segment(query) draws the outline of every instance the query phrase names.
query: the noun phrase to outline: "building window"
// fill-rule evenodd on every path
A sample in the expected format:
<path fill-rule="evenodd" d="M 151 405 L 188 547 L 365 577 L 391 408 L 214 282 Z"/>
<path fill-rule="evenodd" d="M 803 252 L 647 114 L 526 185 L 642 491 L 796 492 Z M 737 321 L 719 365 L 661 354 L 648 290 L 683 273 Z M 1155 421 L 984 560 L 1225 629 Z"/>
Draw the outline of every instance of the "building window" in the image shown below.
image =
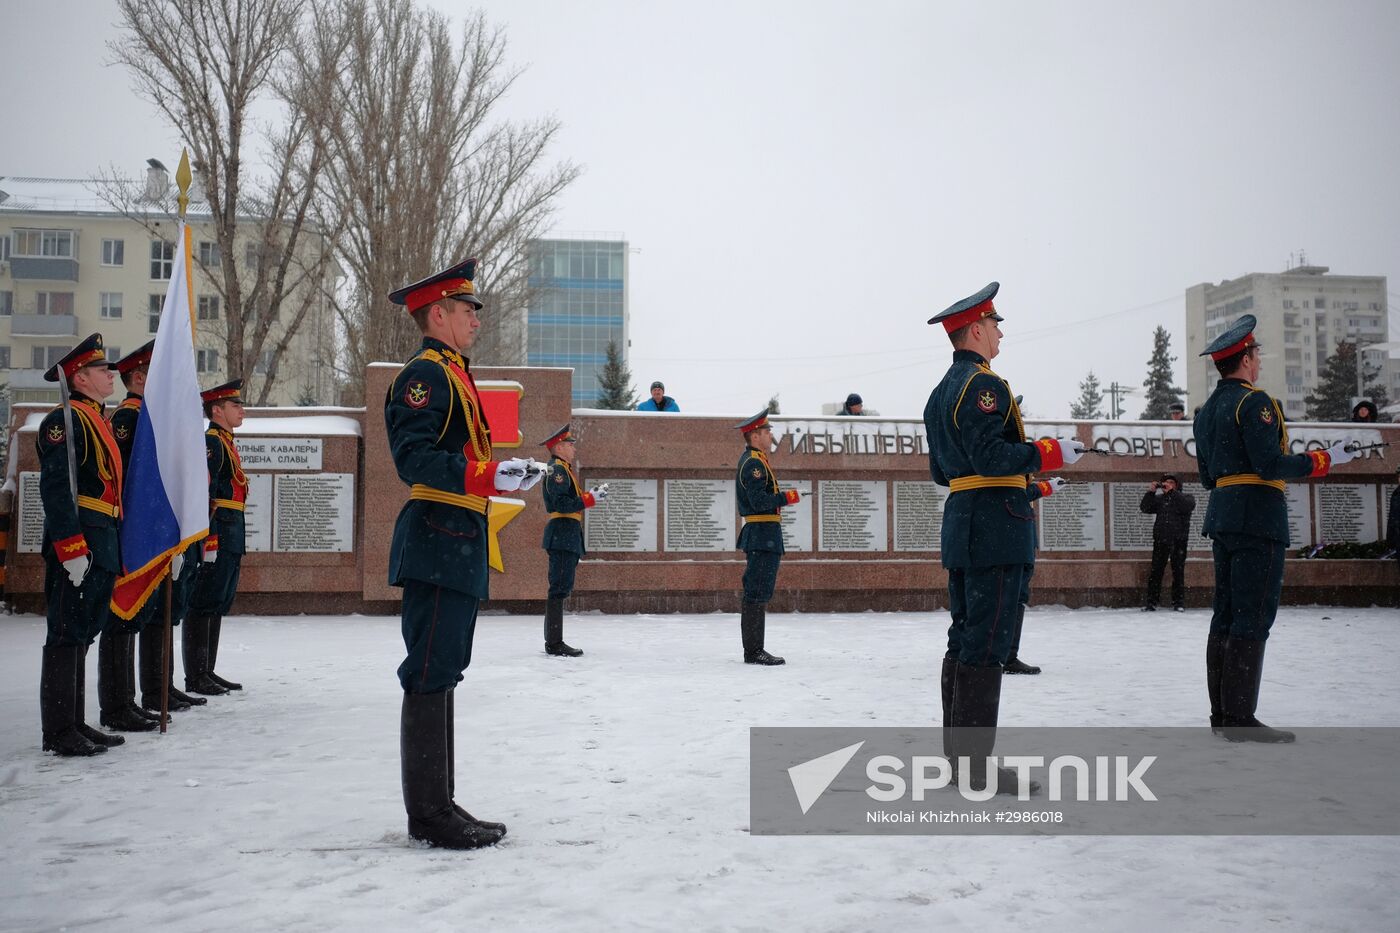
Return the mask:
<path fill-rule="evenodd" d="M 255 272 L 259 266 L 259 257 L 260 249 L 257 243 L 250 242 L 245 244 L 245 266 L 248 271 Z"/>
<path fill-rule="evenodd" d="M 173 269 L 174 243 L 168 241 L 158 240 L 152 240 L 150 252 L 150 279 L 155 280 L 170 280 Z"/>
<path fill-rule="evenodd" d="M 157 334 L 164 301 L 164 295 L 156 294 L 151 294 L 148 298 L 148 332 L 152 334 Z"/>
<path fill-rule="evenodd" d="M 218 296 L 200 295 L 197 300 L 197 320 L 217 320 L 219 316 L 220 300 Z"/>
<path fill-rule="evenodd" d="M 72 315 L 74 307 L 74 294 L 70 292 L 36 292 L 36 313 L 40 315 Z"/>
<path fill-rule="evenodd" d="M 8 346 L 0 346 L 0 369 L 10 370 L 11 366 L 11 348 Z"/>
<path fill-rule="evenodd" d="M 107 238 L 102 240 L 101 257 L 101 263 L 105 266 L 124 266 L 124 239 L 117 239 Z"/>
<path fill-rule="evenodd" d="M 265 375 L 268 371 L 272 361 L 273 351 L 267 350 L 260 353 L 253 371 L 257 374 Z"/>
<path fill-rule="evenodd" d="M 13 291 L 0 291 L 0 316 L 11 316 L 13 313 Z"/>
<path fill-rule="evenodd" d="M 9 259 L 11 254 L 11 237 L 7 234 L 0 237 L 0 261 L 5 261 Z"/>
<path fill-rule="evenodd" d="M 28 230 L 16 229 L 14 233 L 13 255 L 17 256 L 37 258 L 73 258 L 75 233 L 70 230 Z"/>
<path fill-rule="evenodd" d="M 219 268 L 221 264 L 221 255 L 218 242 L 200 241 L 198 249 L 198 258 L 201 265 L 208 269 Z"/>
<path fill-rule="evenodd" d="M 47 370 L 58 362 L 71 351 L 72 345 L 61 345 L 59 346 L 35 346 L 31 348 L 31 361 L 33 369 Z"/>
<path fill-rule="evenodd" d="M 113 363 L 121 359 L 122 354 L 119 347 L 109 345 L 105 347 L 106 358 L 109 363 Z"/>
<path fill-rule="evenodd" d="M 201 373 L 210 373 L 218 371 L 218 352 L 215 350 L 200 349 L 196 351 L 196 357 L 197 371 Z"/>
<path fill-rule="evenodd" d="M 100 297 L 100 316 L 105 319 L 120 319 L 123 315 L 123 294 L 116 292 L 101 292 Z"/>
<path fill-rule="evenodd" d="M 1317 297 L 1314 301 L 1314 309 L 1325 309 L 1327 305 L 1324 297 Z"/>

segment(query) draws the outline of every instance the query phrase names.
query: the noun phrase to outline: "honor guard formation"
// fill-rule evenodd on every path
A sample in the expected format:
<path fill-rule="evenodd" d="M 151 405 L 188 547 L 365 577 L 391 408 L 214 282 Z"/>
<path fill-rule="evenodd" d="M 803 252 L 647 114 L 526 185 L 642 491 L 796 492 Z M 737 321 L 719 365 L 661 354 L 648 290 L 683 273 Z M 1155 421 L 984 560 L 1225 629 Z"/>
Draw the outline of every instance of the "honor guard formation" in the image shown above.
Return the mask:
<path fill-rule="evenodd" d="M 504 824 L 477 818 L 456 802 L 455 692 L 469 666 L 479 606 L 489 595 L 492 497 L 524 493 L 542 482 L 549 583 L 542 639 L 547 655 L 574 658 L 584 653 L 564 642 L 564 605 L 574 588 L 588 510 L 607 501 L 607 484 L 585 491 L 579 479 L 579 436 L 566 424 L 541 441 L 549 460 L 494 457 L 491 432 L 467 358 L 482 325 L 473 258 L 390 293 L 422 332 L 422 345 L 393 381 L 383 402 L 389 449 L 409 496 L 395 523 L 389 555 L 389 582 L 402 590 L 400 762 L 408 835 L 431 846 L 464 850 L 493 845 L 508 832 Z M 123 480 L 139 430 L 153 342 L 109 365 L 99 334 L 92 334 L 45 374 L 60 385 L 62 404 L 44 417 L 38 433 L 48 629 L 42 655 L 41 706 L 43 748 L 65 756 L 96 755 L 124 742 L 121 732 L 153 731 L 165 707 L 177 713 L 243 687 L 216 673 L 222 624 L 237 592 L 248 487 L 232 434 L 244 422 L 240 380 L 203 391 L 210 532 L 168 561 L 170 625 L 181 628 L 185 692 L 173 688 L 163 600 L 146 598 L 137 609 L 113 596 L 121 572 L 119 524 L 153 519 L 124 511 Z M 995 282 L 933 317 L 952 345 L 952 363 L 930 395 L 924 413 L 931 479 L 950 491 L 943 509 L 940 546 L 951 615 L 940 679 L 945 752 L 966 787 L 1016 793 L 1014 773 L 991 769 L 1004 674 L 1039 674 L 1017 657 L 1038 542 L 1033 502 L 1065 487 L 1053 472 L 1087 453 L 1077 439 L 1027 438 L 1018 395 L 991 367 L 1003 337 Z M 1292 455 L 1280 404 L 1255 385 L 1261 365 L 1253 315 L 1244 315 L 1206 349 L 1222 378 L 1193 421 L 1200 477 L 1210 494 L 1203 531 L 1212 541 L 1216 586 L 1205 660 L 1212 730 L 1230 741 L 1291 742 L 1293 734 L 1264 726 L 1255 716 L 1266 644 L 1280 598 L 1288 530 L 1285 482 L 1319 476 L 1353 458 L 1345 443 Z M 801 501 L 797 490 L 782 487 L 770 458 L 775 447 L 766 409 L 734 426 L 743 438 L 733 487 L 742 526 L 735 546 L 745 554 L 739 627 L 744 664 L 775 667 L 786 662 L 765 649 L 765 619 L 784 555 L 781 509 Z M 1167 476 L 1142 501 L 1164 529 L 1148 604 L 1155 607 L 1166 560 L 1174 566 L 1173 604 L 1181 607 L 1180 534 L 1195 503 Z M 109 733 L 85 723 L 84 658 L 98 639 L 100 722 Z M 113 390 L 115 370 L 128 392 L 108 420 L 103 403 Z M 678 410 L 659 382 L 652 386 L 655 411 Z M 842 414 L 860 414 L 861 398 L 852 393 Z M 135 656 L 138 635 L 140 702 L 136 700 Z"/>

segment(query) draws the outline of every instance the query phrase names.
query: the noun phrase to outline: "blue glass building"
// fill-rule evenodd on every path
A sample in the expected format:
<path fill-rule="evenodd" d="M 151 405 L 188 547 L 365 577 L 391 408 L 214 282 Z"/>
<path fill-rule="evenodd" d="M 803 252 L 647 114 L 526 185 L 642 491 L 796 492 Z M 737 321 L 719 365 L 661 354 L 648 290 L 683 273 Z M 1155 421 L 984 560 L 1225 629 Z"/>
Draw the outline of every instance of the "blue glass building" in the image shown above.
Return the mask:
<path fill-rule="evenodd" d="M 568 239 L 535 239 L 527 245 L 529 257 L 528 364 L 534 366 L 573 367 L 573 404 L 577 407 L 594 407 L 600 394 L 598 378 L 605 362 L 608 342 L 616 342 L 625 363 L 628 354 L 627 243 L 622 240 Z"/>

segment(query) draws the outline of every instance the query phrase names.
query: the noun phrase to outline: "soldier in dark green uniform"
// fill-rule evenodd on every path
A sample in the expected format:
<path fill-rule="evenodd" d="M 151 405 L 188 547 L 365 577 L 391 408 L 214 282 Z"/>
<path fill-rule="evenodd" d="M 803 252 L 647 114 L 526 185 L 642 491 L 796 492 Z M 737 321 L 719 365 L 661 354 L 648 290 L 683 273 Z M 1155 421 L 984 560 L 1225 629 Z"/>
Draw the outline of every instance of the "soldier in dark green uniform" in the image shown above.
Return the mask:
<path fill-rule="evenodd" d="M 1254 385 L 1261 371 L 1260 346 L 1254 337 L 1256 317 L 1246 314 L 1213 340 L 1201 355 L 1210 355 L 1222 379 L 1193 420 L 1200 480 L 1210 493 L 1202 533 L 1212 540 L 1215 575 L 1212 619 L 1207 644 L 1207 675 L 1212 729 L 1233 741 L 1292 742 L 1293 733 L 1264 726 L 1255 716 L 1261 680 L 1265 645 L 1278 608 L 1289 536 L 1285 481 L 1326 475 L 1331 468 L 1354 459 L 1343 442 L 1307 453 L 1290 454 L 1287 430 L 1279 403 Z"/>
<path fill-rule="evenodd" d="M 120 571 L 118 521 L 122 482 L 122 459 L 103 412 L 103 400 L 111 394 L 114 380 L 99 334 L 91 334 L 44 374 L 47 381 L 64 380 L 71 398 L 67 411 L 62 405 L 46 415 L 39 427 L 36 444 L 40 465 L 39 490 L 44 512 L 42 551 L 44 557 L 47 636 L 42 652 L 40 695 L 43 749 L 64 756 L 94 755 L 125 741 L 122 737 L 101 732 L 85 724 L 85 658 L 88 647 L 108 623 L 111 592 Z"/>
<path fill-rule="evenodd" d="M 101 724 L 116 731 L 151 731 L 157 728 L 158 716 L 148 714 L 136 705 L 134 664 L 136 635 L 144 624 L 154 617 L 150 601 L 136 617 L 126 621 L 111 611 L 99 641 L 98 691 Z M 120 453 L 123 474 L 127 474 L 141 396 L 136 393 L 133 407 L 131 387 L 133 381 L 144 386 L 144 374 L 148 368 L 154 343 L 151 341 L 112 365 L 128 388 L 128 396 L 112 413 L 109 424 Z"/>
<path fill-rule="evenodd" d="M 928 322 L 942 324 L 954 347 L 952 366 L 930 395 L 924 414 L 933 482 L 952 488 L 942 513 L 941 560 L 949 575 L 951 627 L 941 678 L 945 731 L 945 754 L 955 762 L 961 755 L 969 758 L 968 786 L 980 790 L 987 785 L 986 759 L 992 752 L 998 719 L 1001 681 L 1015 629 L 1026 566 L 1034 563 L 1035 541 L 1034 515 L 1027 494 L 1027 474 L 1049 471 L 1078 460 L 1085 448 L 1078 441 L 1044 438 L 1029 444 L 1012 389 L 987 364 L 999 353 L 1001 319 L 992 302 L 1000 286 L 994 281 L 980 292 L 949 307 Z M 997 770 L 998 793 L 1015 793 L 1015 777 L 1006 769 Z"/>
<path fill-rule="evenodd" d="M 409 499 L 398 516 L 390 548 L 389 584 L 403 588 L 402 629 L 407 654 L 397 673 L 404 693 L 401 711 L 401 769 L 409 836 L 435 846 L 465 850 L 497 843 L 507 830 L 503 824 L 477 820 L 455 803 L 453 690 L 469 664 L 479 601 L 488 597 L 488 497 L 531 486 L 544 474 L 532 460 L 493 460 L 490 433 L 465 353 L 471 348 L 481 324 L 474 284 L 474 258 L 389 294 L 392 302 L 406 307 L 425 336 L 420 350 L 404 367 L 386 394 L 384 412 L 390 450 L 400 478 L 410 486 Z"/>
<path fill-rule="evenodd" d="M 766 605 L 772 597 L 782 556 L 785 550 L 782 538 L 780 508 L 795 503 L 801 498 L 796 490 L 781 490 L 768 458 L 768 452 L 772 444 L 772 432 L 766 410 L 734 426 L 742 433 L 746 446 L 738 461 L 736 476 L 736 501 L 743 524 L 736 546 L 745 551 L 746 556 L 741 613 L 741 636 L 745 664 L 783 665 L 786 660 L 765 651 Z"/>
<path fill-rule="evenodd" d="M 222 619 L 235 599 L 243 554 L 246 550 L 245 513 L 249 483 L 235 445 L 232 432 L 244 421 L 244 406 L 241 396 L 242 380 L 234 380 L 200 393 L 206 417 L 210 423 L 204 437 L 209 474 L 210 532 L 203 544 L 203 559 L 197 571 L 183 625 L 182 644 L 186 691 L 206 695 L 224 695 L 243 686 L 215 674 Z"/>
<path fill-rule="evenodd" d="M 583 493 L 573 467 L 576 455 L 576 438 L 568 424 L 542 442 L 551 455 L 543 491 L 544 504 L 550 516 L 543 534 L 542 546 L 548 553 L 548 595 L 544 627 L 545 649 L 549 655 L 572 657 L 581 656 L 583 652 L 563 642 L 563 605 L 574 587 L 576 567 L 584 551 L 583 531 L 584 511 L 607 497 L 607 483 Z"/>
<path fill-rule="evenodd" d="M 158 722 L 161 699 L 161 675 L 165 636 L 164 625 L 164 601 L 157 591 L 128 625 L 139 632 L 139 668 L 141 691 L 140 711 Z M 115 439 L 121 451 L 124 470 L 128 469 L 144 398 L 148 373 L 154 344 L 152 340 L 117 362 L 116 368 L 128 393 L 112 414 L 110 421 Z M 171 613 L 172 626 L 179 626 L 185 609 L 182 593 L 186 596 L 198 569 L 200 544 L 192 544 L 183 557 L 172 561 L 175 577 Z M 208 704 L 206 698 L 186 695 L 173 686 L 173 658 L 167 673 L 168 711 L 187 711 L 191 706 Z M 134 683 L 126 695 L 134 695 Z M 128 653 L 136 653 L 129 646 Z"/>

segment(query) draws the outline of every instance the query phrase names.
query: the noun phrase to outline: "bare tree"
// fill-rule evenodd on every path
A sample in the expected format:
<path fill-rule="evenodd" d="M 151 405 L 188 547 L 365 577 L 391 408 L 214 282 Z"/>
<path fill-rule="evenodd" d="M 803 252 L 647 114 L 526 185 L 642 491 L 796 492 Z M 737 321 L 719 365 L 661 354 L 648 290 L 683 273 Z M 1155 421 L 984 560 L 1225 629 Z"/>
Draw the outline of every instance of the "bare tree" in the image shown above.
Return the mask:
<path fill-rule="evenodd" d="M 306 0 L 118 0 L 121 36 L 108 45 L 116 61 L 131 72 L 138 92 L 154 104 L 187 140 L 217 246 L 201 265 L 217 287 L 222 303 L 221 327 L 229 377 L 261 382 L 250 396 L 264 404 L 275 386 L 286 351 L 307 318 L 320 307 L 325 282 L 333 269 L 333 258 L 323 241 L 334 233 L 312 223 L 317 177 L 326 146 L 321 123 L 294 111 L 266 137 L 267 178 L 256 178 L 249 167 L 254 156 L 248 143 L 254 106 L 274 100 L 275 83 L 305 22 Z M 142 213 L 154 218 L 149 202 Z"/>
<path fill-rule="evenodd" d="M 336 313 L 345 334 L 343 368 L 348 401 L 358 401 L 367 362 L 404 359 L 422 339 L 410 318 L 386 299 L 391 290 L 469 256 L 480 258 L 476 282 L 489 320 L 474 351 L 475 361 L 502 364 L 524 362 L 527 280 L 525 242 L 542 234 L 559 193 L 579 175 L 571 163 L 545 166 L 545 154 L 559 128 L 552 118 L 531 123 L 491 122 L 493 110 L 519 74 L 506 66 L 506 38 L 478 12 L 456 33 L 445 16 L 417 9 L 411 0 L 336 0 L 316 9 L 293 57 L 299 70 L 286 89 L 287 100 L 303 119 L 320 122 L 329 145 L 318 179 L 325 225 L 337 230 L 336 259 L 347 275 L 349 284 L 334 295 Z"/>

